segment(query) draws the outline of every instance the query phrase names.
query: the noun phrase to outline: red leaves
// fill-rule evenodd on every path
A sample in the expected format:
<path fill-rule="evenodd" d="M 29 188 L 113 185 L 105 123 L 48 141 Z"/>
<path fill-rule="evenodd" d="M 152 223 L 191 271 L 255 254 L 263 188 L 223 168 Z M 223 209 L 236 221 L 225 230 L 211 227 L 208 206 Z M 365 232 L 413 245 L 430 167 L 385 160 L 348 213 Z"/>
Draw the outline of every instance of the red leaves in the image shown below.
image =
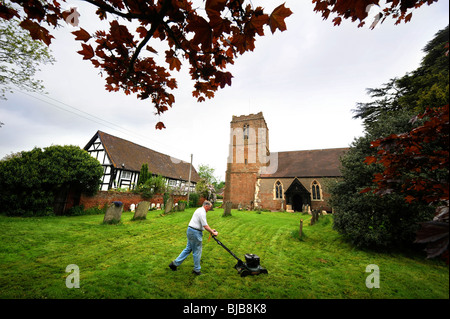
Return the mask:
<path fill-rule="evenodd" d="M 172 50 L 168 51 L 166 51 L 166 61 L 169 65 L 170 70 L 178 69 L 176 70 L 179 71 L 181 67 L 181 63 L 179 59 L 173 55 L 176 53 Z"/>
<path fill-rule="evenodd" d="M 231 80 L 233 76 L 232 75 L 230 72 L 224 72 L 218 71 L 215 78 L 215 82 L 222 88 L 223 88 L 227 85 L 231 86 Z"/>
<path fill-rule="evenodd" d="M 372 142 L 372 148 L 378 148 L 377 156 L 367 156 L 364 162 L 368 164 L 379 163 L 384 165 L 384 171 L 374 175 L 373 182 L 379 187 L 373 191 L 382 196 L 383 195 L 395 192 L 404 194 L 404 198 L 407 203 L 422 202 L 436 206 L 436 214 L 432 221 L 421 224 L 422 228 L 417 232 L 416 243 L 427 243 L 427 257 L 431 258 L 441 255 L 449 263 L 448 247 L 449 239 L 449 182 L 448 178 L 449 170 L 449 105 L 440 108 L 428 109 L 423 113 L 413 118 L 410 123 L 414 123 L 419 119 L 428 118 L 424 123 L 408 132 L 397 135 L 393 134 L 385 138 Z M 369 192 L 372 188 L 365 188 L 361 193 Z"/>
<path fill-rule="evenodd" d="M 278 29 L 281 31 L 285 31 L 287 28 L 284 19 L 288 17 L 292 14 L 292 11 L 284 6 L 284 4 L 283 4 L 274 9 L 270 16 L 270 21 L 269 23 L 272 34 L 273 33 Z"/>
<path fill-rule="evenodd" d="M 199 16 L 194 16 L 191 20 L 187 26 L 186 30 L 195 33 L 194 38 L 190 41 L 195 45 L 201 45 L 202 49 L 207 50 L 211 48 L 212 42 L 212 30 L 209 24 L 203 17 Z"/>
<path fill-rule="evenodd" d="M 76 37 L 75 40 L 84 41 L 82 42 L 87 42 L 91 37 L 88 32 L 81 28 L 80 29 L 80 30 L 72 32 Z"/>
<path fill-rule="evenodd" d="M 428 118 L 423 125 L 417 127 L 406 133 L 400 134 L 393 134 L 385 138 L 372 142 L 372 148 L 378 148 L 377 156 L 367 156 L 364 162 L 368 164 L 380 163 L 385 167 L 383 174 L 375 174 L 374 181 L 378 186 L 377 192 L 393 188 L 405 194 L 405 201 L 410 202 L 417 200 L 433 203 L 449 199 L 449 181 L 441 176 L 448 176 L 449 156 L 449 105 L 441 108 L 429 109 L 415 118 Z"/>
<path fill-rule="evenodd" d="M 0 3 L 0 18 L 4 18 L 3 19 L 9 20 L 14 17 L 20 17 L 16 10 L 13 9 L 5 6 L 3 3 Z"/>
<path fill-rule="evenodd" d="M 20 26 L 24 29 L 28 30 L 32 39 L 36 40 L 40 40 L 44 42 L 45 44 L 50 45 L 52 37 L 53 39 L 54 37 L 53 36 L 49 34 L 48 30 L 42 27 L 37 23 L 33 21 L 26 19 L 20 23 Z"/>
<path fill-rule="evenodd" d="M 89 45 L 82 43 L 82 45 L 83 49 L 76 52 L 82 55 L 84 60 L 89 60 L 93 58 L 95 54 L 94 55 L 94 51 L 91 45 Z"/>
<path fill-rule="evenodd" d="M 377 162 L 377 158 L 374 156 L 368 156 L 367 158 L 366 156 L 364 163 L 368 164 L 369 165 Z"/>
<path fill-rule="evenodd" d="M 233 76 L 225 70 L 238 55 L 255 49 L 256 35 L 263 36 L 265 27 L 269 27 L 272 32 L 286 30 L 285 19 L 293 13 L 283 4 L 275 8 L 269 16 L 262 7 L 254 8 L 252 4 L 234 0 L 204 0 L 204 11 L 200 8 L 192 8 L 192 3 L 188 0 L 129 1 L 117 0 L 105 0 L 93 3 L 98 7 L 96 13 L 100 21 L 111 17 L 109 30 L 99 30 L 95 32 L 89 32 L 82 28 L 72 32 L 76 40 L 82 42 L 79 53 L 84 60 L 89 60 L 105 77 L 105 89 L 112 92 L 122 91 L 127 95 L 134 93 L 140 99 L 150 99 L 154 106 L 157 114 L 163 113 L 173 105 L 175 98 L 169 91 L 177 88 L 177 83 L 169 72 L 180 71 L 184 61 L 190 64 L 189 72 L 194 83 L 193 96 L 200 102 L 213 97 L 218 89 L 231 85 Z M 61 12 L 59 0 L 47 1 L 30 0 L 20 2 L 22 9 L 21 14 L 0 4 L 0 17 L 9 19 L 16 15 L 22 21 L 21 26 L 29 31 L 33 38 L 41 40 L 49 45 L 52 37 L 41 23 L 56 26 L 60 20 L 68 21 L 75 10 Z M 167 43 L 169 49 L 165 51 L 165 65 L 158 65 L 153 58 L 147 55 L 158 55 L 159 41 Z M 137 23 L 132 34 L 126 25 L 120 24 L 117 16 Z M 158 123 L 155 128 L 160 129 L 165 127 L 163 123 Z"/>
<path fill-rule="evenodd" d="M 381 13 L 385 20 L 385 17 L 390 16 L 396 20 L 395 24 L 399 24 L 401 21 L 408 22 L 411 20 L 412 16 L 411 10 L 418 8 L 425 4 L 430 5 L 439 0 L 396 0 L 386 1 L 383 7 L 379 0 L 344 0 L 340 1 L 320 0 L 311 0 L 315 4 L 314 11 L 321 13 L 324 19 L 328 19 L 331 13 L 333 13 L 338 16 L 333 19 L 334 26 L 339 25 L 343 19 L 351 19 L 352 22 L 359 20 L 358 28 L 364 25 L 365 21 L 369 16 L 373 17 L 376 12 Z M 372 14 L 371 10 L 377 10 Z"/>
<path fill-rule="evenodd" d="M 156 129 L 163 130 L 161 129 L 166 128 L 164 124 L 162 122 L 158 122 L 155 126 Z"/>

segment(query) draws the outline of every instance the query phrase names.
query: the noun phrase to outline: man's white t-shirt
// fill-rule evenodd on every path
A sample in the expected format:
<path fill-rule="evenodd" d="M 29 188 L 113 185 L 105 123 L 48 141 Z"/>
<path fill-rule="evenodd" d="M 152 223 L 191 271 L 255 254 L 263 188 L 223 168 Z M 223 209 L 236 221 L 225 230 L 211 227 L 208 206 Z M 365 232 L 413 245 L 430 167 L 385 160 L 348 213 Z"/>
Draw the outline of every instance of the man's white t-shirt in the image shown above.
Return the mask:
<path fill-rule="evenodd" d="M 207 224 L 206 215 L 206 211 L 203 207 L 199 207 L 201 208 L 196 209 L 190 221 L 189 226 L 198 230 L 204 231 L 204 226 L 209 225 Z"/>

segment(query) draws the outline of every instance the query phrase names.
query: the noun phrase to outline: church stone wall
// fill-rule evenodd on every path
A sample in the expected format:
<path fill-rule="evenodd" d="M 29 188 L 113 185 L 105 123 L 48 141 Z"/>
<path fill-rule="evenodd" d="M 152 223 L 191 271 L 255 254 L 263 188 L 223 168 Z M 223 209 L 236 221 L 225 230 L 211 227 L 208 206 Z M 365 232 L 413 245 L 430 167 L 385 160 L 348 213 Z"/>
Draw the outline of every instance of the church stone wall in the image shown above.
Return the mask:
<path fill-rule="evenodd" d="M 261 209 L 276 210 L 286 210 L 286 198 L 284 193 L 289 187 L 294 180 L 294 178 L 261 178 L 259 181 L 258 193 L 255 195 L 258 199 L 258 204 Z M 331 178 L 298 178 L 301 184 L 312 194 L 311 184 L 315 181 L 319 182 L 321 189 L 321 200 L 315 200 L 311 197 L 311 209 L 319 209 L 328 211 L 332 210 L 328 202 L 330 195 L 327 190 L 327 186 Z M 276 199 L 274 191 L 275 183 L 279 180 L 283 187 L 283 199 Z M 336 178 L 331 180 L 337 180 Z"/>

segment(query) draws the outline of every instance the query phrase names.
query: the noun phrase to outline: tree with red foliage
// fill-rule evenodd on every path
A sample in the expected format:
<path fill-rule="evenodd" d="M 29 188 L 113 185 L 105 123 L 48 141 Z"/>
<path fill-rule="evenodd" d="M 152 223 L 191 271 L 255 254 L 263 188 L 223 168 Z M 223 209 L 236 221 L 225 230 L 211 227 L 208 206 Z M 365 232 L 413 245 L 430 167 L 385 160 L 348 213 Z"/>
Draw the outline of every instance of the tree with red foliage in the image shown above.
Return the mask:
<path fill-rule="evenodd" d="M 354 22 L 359 20 L 358 28 L 364 26 L 366 21 L 364 21 L 368 16 L 371 8 L 374 6 L 378 6 L 380 11 L 375 18 L 375 22 L 383 23 L 385 19 L 390 16 L 394 19 L 396 19 L 396 24 L 403 22 L 401 21 L 408 22 L 412 19 L 412 14 L 411 10 L 418 8 L 425 4 L 425 3 L 429 5 L 439 0 L 387 0 L 384 7 L 380 6 L 379 0 L 349 0 L 345 1 L 335 0 L 314 0 L 311 2 L 315 3 L 314 11 L 321 12 L 323 19 L 327 19 L 332 15 L 338 15 L 332 19 L 334 25 L 340 25 L 343 19 L 350 19 Z M 376 24 L 372 23 L 371 27 L 373 29 Z"/>
<path fill-rule="evenodd" d="M 73 33 L 83 47 L 79 52 L 85 60 L 90 60 L 92 64 L 106 74 L 106 88 L 109 92 L 122 90 L 125 94 L 135 93 L 139 99 L 151 99 L 156 110 L 156 114 L 161 114 L 174 104 L 176 98 L 169 92 L 177 87 L 176 81 L 171 75 L 171 71 L 180 71 L 183 59 L 190 64 L 190 76 L 195 81 L 193 95 L 200 102 L 213 97 L 217 90 L 231 84 L 232 74 L 225 71 L 227 65 L 233 64 L 236 57 L 254 49 L 256 35 L 264 36 L 264 26 L 269 26 L 272 33 L 286 30 L 285 18 L 293 13 L 283 4 L 274 9 L 270 15 L 265 13 L 262 7 L 255 7 L 240 0 L 206 0 L 204 6 L 205 11 L 193 8 L 192 2 L 185 0 L 85 0 L 98 8 L 96 12 L 100 20 L 105 20 L 110 15 L 117 19 L 111 21 L 109 31 L 100 30 L 92 34 L 81 28 Z M 19 18 L 21 26 L 29 31 L 33 39 L 39 39 L 49 45 L 53 37 L 43 25 L 57 26 L 59 21 L 69 17 L 70 11 L 62 11 L 59 1 L 46 2 L 38 0 L 25 1 L 11 0 L 22 7 L 23 12 L 0 3 L 0 17 L 6 19 Z M 166 43 L 165 61 L 168 65 L 160 66 L 153 57 L 159 53 L 151 46 L 151 42 L 159 42 Z M 129 21 L 138 21 L 139 25 L 133 34 L 119 18 Z M 159 129 L 166 127 L 160 121 L 155 127 Z"/>
<path fill-rule="evenodd" d="M 374 192 L 382 196 L 393 192 L 403 193 L 407 202 L 423 201 L 437 208 L 434 220 L 422 223 L 422 228 L 417 232 L 416 243 L 428 243 L 426 250 L 429 258 L 442 255 L 448 264 L 449 222 L 449 105 L 440 108 L 430 109 L 412 119 L 413 122 L 422 119 L 427 119 L 424 123 L 408 132 L 400 134 L 392 134 L 387 137 L 372 142 L 371 146 L 378 149 L 376 156 L 367 156 L 365 162 L 368 164 L 379 163 L 384 166 L 384 172 L 375 174 L 374 182 L 378 185 Z M 365 192 L 370 191 L 371 187 L 362 191 Z"/>
<path fill-rule="evenodd" d="M 78 52 L 106 75 L 106 91 L 122 91 L 127 95 L 133 93 L 140 99 L 151 99 L 158 115 L 173 107 L 176 98 L 169 92 L 178 86 L 170 71 L 180 71 L 182 63 L 186 60 L 190 65 L 189 72 L 194 83 L 193 95 L 199 102 L 212 98 L 217 90 L 231 84 L 233 75 L 226 70 L 227 65 L 233 64 L 235 59 L 246 52 L 254 50 L 256 35 L 264 36 L 264 27 L 268 26 L 271 32 L 286 30 L 285 19 L 293 13 L 282 3 L 268 15 L 261 6 L 254 7 L 252 1 L 240 0 L 204 0 L 204 8 L 195 8 L 190 0 L 84 0 L 97 8 L 96 14 L 101 21 L 113 17 L 109 30 L 99 30 L 92 34 L 81 28 L 73 33 L 83 48 Z M 62 10 L 60 1 L 21 0 L 0 1 L 0 18 L 8 20 L 16 16 L 19 20 L 21 27 L 29 31 L 32 38 L 41 40 L 49 46 L 53 37 L 45 26 L 58 27 L 60 21 L 68 19 L 72 12 Z M 330 0 L 325 1 L 313 0 L 316 5 L 314 10 L 321 13 L 325 19 L 333 12 L 339 16 L 333 20 L 335 25 L 339 25 L 341 17 L 360 21 L 360 27 L 368 15 L 368 6 L 378 5 L 379 0 L 346 0 L 342 1 Z M 384 10 L 386 16 L 391 15 L 399 21 L 409 21 L 411 17 L 409 11 L 426 3 L 430 4 L 438 0 L 391 0 Z M 159 65 L 153 57 L 158 53 L 151 44 L 158 41 L 165 43 L 167 48 L 164 53 L 166 65 Z M 130 32 L 125 22 L 139 22 L 135 32 Z M 162 122 L 157 122 L 156 128 L 161 129 L 165 127 Z"/>

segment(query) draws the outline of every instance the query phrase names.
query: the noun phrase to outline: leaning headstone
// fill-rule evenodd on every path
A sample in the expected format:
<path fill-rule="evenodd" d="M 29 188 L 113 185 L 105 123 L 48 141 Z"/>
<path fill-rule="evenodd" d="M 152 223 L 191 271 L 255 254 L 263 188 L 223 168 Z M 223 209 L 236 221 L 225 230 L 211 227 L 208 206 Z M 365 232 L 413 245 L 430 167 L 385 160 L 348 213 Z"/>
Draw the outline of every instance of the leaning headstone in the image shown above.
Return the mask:
<path fill-rule="evenodd" d="M 111 203 L 108 207 L 104 217 L 103 223 L 109 224 L 113 224 L 121 222 L 120 221 L 123 209 L 123 203 L 119 201 L 114 201 L 116 202 Z"/>
<path fill-rule="evenodd" d="M 133 219 L 135 220 L 146 219 L 147 214 L 150 206 L 150 202 L 146 201 L 143 201 L 139 202 L 135 211 Z"/>
<path fill-rule="evenodd" d="M 223 216 L 231 216 L 232 201 L 231 203 L 231 201 L 227 201 L 226 203 L 225 201 L 225 206 Z"/>
<path fill-rule="evenodd" d="M 171 197 L 170 196 L 167 200 L 166 205 L 165 203 L 164 213 L 168 213 L 172 210 L 174 202 L 173 204 L 173 198 Z"/>

